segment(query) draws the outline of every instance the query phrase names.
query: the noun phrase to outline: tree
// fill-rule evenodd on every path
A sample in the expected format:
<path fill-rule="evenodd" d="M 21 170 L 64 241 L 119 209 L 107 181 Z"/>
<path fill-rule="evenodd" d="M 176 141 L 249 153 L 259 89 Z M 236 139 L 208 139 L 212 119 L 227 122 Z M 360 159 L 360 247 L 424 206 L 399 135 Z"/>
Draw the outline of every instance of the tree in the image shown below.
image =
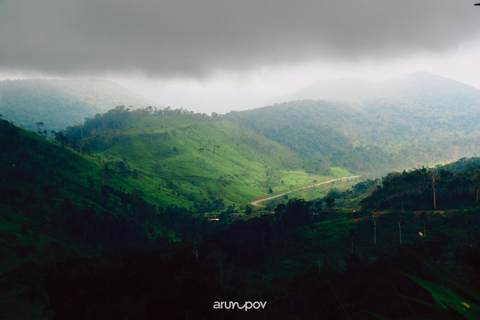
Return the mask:
<path fill-rule="evenodd" d="M 223 222 L 230 222 L 231 220 L 231 214 L 225 211 L 224 211 L 218 215 L 219 220 Z"/>
<path fill-rule="evenodd" d="M 282 229 L 283 232 L 284 230 L 284 223 L 285 217 L 287 213 L 287 208 L 285 204 L 280 204 L 274 209 L 275 213 L 275 219 L 280 222 Z"/>
<path fill-rule="evenodd" d="M 438 184 L 438 177 L 432 170 L 429 175 L 430 175 L 432 183 L 433 199 L 433 204 L 435 210 L 436 208 L 436 187 Z"/>
<path fill-rule="evenodd" d="M 377 234 L 377 223 L 379 215 L 376 213 L 371 213 L 371 217 L 374 227 L 374 243 L 376 246 Z"/>
<path fill-rule="evenodd" d="M 326 206 L 327 212 L 328 213 L 329 213 L 333 212 L 334 202 L 335 204 L 335 199 L 333 197 L 329 196 L 328 195 L 325 199 Z"/>
<path fill-rule="evenodd" d="M 61 143 L 62 145 L 62 147 L 69 143 L 69 139 L 66 136 L 59 132 L 52 131 L 53 135 L 54 133 L 55 140 Z"/>
<path fill-rule="evenodd" d="M 42 122 L 38 122 L 36 123 L 37 129 L 37 133 L 41 136 L 47 136 L 45 135 L 44 135 L 44 131 L 42 131 L 42 129 L 44 125 L 44 123 Z"/>
<path fill-rule="evenodd" d="M 294 227 L 306 224 L 308 223 L 310 218 L 309 207 L 306 201 L 302 199 L 292 199 L 287 203 L 286 207 L 288 215 L 289 224 Z"/>
<path fill-rule="evenodd" d="M 426 227 L 426 223 L 428 220 L 428 218 L 425 212 L 422 212 L 421 216 L 420 217 L 420 218 L 423 223 L 424 229 L 424 235 L 422 236 L 426 237 L 427 235 Z"/>
<path fill-rule="evenodd" d="M 398 225 L 399 231 L 399 243 L 402 244 L 402 233 L 401 224 L 403 220 L 403 216 L 402 212 L 397 212 L 395 213 L 394 213 L 396 217 L 396 221 Z"/>
<path fill-rule="evenodd" d="M 475 193 L 475 201 L 477 204 L 479 200 L 480 188 L 480 169 L 474 167 L 468 164 L 467 169 L 467 174 L 472 186 L 474 187 Z"/>
<path fill-rule="evenodd" d="M 456 189 L 455 179 L 454 178 L 454 174 L 451 172 L 444 169 L 443 168 L 440 172 L 440 179 L 442 182 L 447 191 L 449 199 L 448 202 L 451 203 L 452 199 L 452 195 L 453 195 Z"/>
<path fill-rule="evenodd" d="M 351 252 L 353 255 L 354 251 L 354 242 L 356 235 L 354 230 L 350 230 L 349 232 L 349 236 L 351 243 Z"/>
<path fill-rule="evenodd" d="M 324 215 L 323 214 L 323 202 L 321 200 L 317 200 L 314 204 L 313 207 L 315 211 L 315 213 L 317 218 L 316 219 L 320 220 L 324 218 L 320 216 Z"/>

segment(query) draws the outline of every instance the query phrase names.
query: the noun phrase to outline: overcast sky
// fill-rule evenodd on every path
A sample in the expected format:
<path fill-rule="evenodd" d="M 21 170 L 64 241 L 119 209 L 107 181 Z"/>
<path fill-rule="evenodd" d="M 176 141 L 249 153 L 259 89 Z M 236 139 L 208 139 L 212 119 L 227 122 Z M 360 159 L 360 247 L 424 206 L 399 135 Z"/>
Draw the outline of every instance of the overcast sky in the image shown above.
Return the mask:
<path fill-rule="evenodd" d="M 223 112 L 259 106 L 263 100 L 296 90 L 316 80 L 345 77 L 357 77 L 372 80 L 382 80 L 405 72 L 428 71 L 480 87 L 480 7 L 473 7 L 473 0 L 296 0 L 202 0 L 96 0 L 0 0 L 0 78 L 43 77 L 95 77 L 115 80 L 167 105 L 205 112 Z"/>

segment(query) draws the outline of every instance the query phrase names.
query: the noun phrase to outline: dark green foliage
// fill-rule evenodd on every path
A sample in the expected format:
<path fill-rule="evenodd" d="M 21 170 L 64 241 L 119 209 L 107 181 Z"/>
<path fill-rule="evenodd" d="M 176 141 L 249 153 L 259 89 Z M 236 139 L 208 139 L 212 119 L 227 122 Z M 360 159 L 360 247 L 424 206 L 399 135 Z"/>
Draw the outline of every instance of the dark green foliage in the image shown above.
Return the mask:
<path fill-rule="evenodd" d="M 368 196 L 375 190 L 377 190 L 377 185 L 381 184 L 379 179 L 374 180 L 368 179 L 354 185 L 349 189 L 342 191 L 335 189 L 337 188 L 330 189 L 326 196 L 321 199 L 326 204 L 326 198 L 332 198 L 328 201 L 333 201 L 333 207 L 337 207 L 347 209 L 359 210 L 359 204 L 362 200 Z M 327 206 L 325 209 L 328 210 Z"/>
<path fill-rule="evenodd" d="M 335 200 L 336 199 L 331 196 L 327 196 L 325 199 L 326 207 L 327 211 L 332 211 L 334 206 Z"/>
<path fill-rule="evenodd" d="M 422 220 L 410 212 L 386 213 L 379 218 L 377 246 L 373 244 L 372 235 L 373 227 L 369 219 L 360 219 L 341 228 L 340 217 L 317 223 L 298 221 L 310 204 L 295 199 L 288 205 L 278 205 L 274 215 L 265 215 L 242 222 L 236 222 L 227 229 L 205 237 L 205 243 L 199 255 L 209 265 L 221 274 L 221 282 L 235 287 L 246 295 L 257 290 L 270 302 L 269 316 L 276 319 L 302 318 L 357 319 L 368 317 L 366 310 L 394 318 L 406 317 L 430 312 L 428 308 L 408 301 L 404 296 L 431 303 L 430 295 L 413 282 L 408 282 L 397 270 L 417 275 L 437 284 L 443 282 L 433 272 L 399 249 L 398 220 L 402 223 L 403 241 L 437 263 L 448 266 L 452 269 L 461 270 L 466 277 L 477 274 L 480 270 L 466 269 L 462 258 L 466 237 L 480 237 L 477 229 L 467 236 L 459 225 L 455 235 L 447 235 L 440 232 L 447 228 L 457 228 L 453 221 L 461 222 L 461 214 L 447 218 L 429 217 L 430 234 L 428 238 L 418 236 Z M 478 254 L 477 249 L 468 255 L 474 265 Z M 478 222 L 478 212 L 470 212 L 471 219 Z M 261 277 L 253 282 L 258 273 Z"/>
<path fill-rule="evenodd" d="M 228 319 L 236 319 L 239 311 L 213 310 L 214 301 L 236 301 L 238 296 L 230 290 L 221 289 L 213 271 L 201 266 L 189 253 L 184 253 L 167 262 L 162 259 L 159 252 L 151 252 L 147 254 L 133 254 L 125 257 L 121 266 L 114 268 L 104 268 L 102 259 L 69 259 L 50 267 L 45 278 L 44 287 L 51 300 L 46 310 L 54 310 L 54 319 L 124 319 L 224 319 L 228 314 Z"/>
<path fill-rule="evenodd" d="M 431 294 L 435 304 L 426 301 L 413 298 L 407 296 L 403 298 L 413 302 L 418 305 L 429 308 L 429 312 L 414 318 L 416 319 L 469 319 L 474 320 L 480 318 L 480 291 L 476 288 L 468 284 L 462 279 L 452 274 L 429 259 L 409 248 L 405 247 L 404 249 L 424 264 L 438 276 L 448 281 L 449 284 L 453 286 L 453 290 L 451 290 L 444 285 L 440 285 L 417 276 L 402 272 L 401 273 L 421 286 Z M 376 319 L 389 319 L 380 315 L 371 313 Z M 460 295 L 455 292 L 458 291 Z"/>
<path fill-rule="evenodd" d="M 365 209 L 380 209 L 380 210 L 392 208 L 399 210 L 415 210 L 450 209 L 476 206 L 480 204 L 480 162 L 479 158 L 473 158 L 469 159 L 462 159 L 457 162 L 444 166 L 438 166 L 435 168 L 428 168 L 424 167 L 417 169 L 400 173 L 390 173 L 383 178 L 382 185 L 377 188 L 370 196 L 361 201 L 360 205 Z"/>

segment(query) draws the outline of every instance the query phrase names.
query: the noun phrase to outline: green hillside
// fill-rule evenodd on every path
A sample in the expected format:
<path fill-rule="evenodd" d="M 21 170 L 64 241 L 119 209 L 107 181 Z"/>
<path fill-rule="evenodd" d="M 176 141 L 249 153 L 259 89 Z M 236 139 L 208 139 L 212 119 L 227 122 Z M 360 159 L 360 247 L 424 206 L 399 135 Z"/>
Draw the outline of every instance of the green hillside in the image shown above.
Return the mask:
<path fill-rule="evenodd" d="M 235 123 L 218 118 L 177 110 L 140 109 L 131 111 L 125 108 L 119 107 L 101 116 L 87 120 L 83 126 L 73 126 L 64 133 L 72 141 L 76 141 L 91 150 L 93 156 L 106 165 L 121 171 L 131 187 L 143 190 L 152 201 L 159 203 L 174 204 L 184 207 L 192 206 L 202 212 L 215 211 L 231 205 L 245 205 L 259 197 L 281 192 L 327 180 L 333 176 L 329 167 L 326 174 L 308 174 L 303 169 L 303 163 L 298 155 L 291 150 Z"/>
<path fill-rule="evenodd" d="M 56 80 L 34 79 L 28 80 L 0 81 L 0 114 L 3 114 L 3 118 L 13 122 L 17 125 L 33 131 L 37 131 L 37 122 L 43 122 L 42 130 L 59 130 L 74 124 L 82 123 L 86 117 L 92 117 L 97 113 L 101 113 L 120 105 L 144 107 L 156 104 L 112 82 L 101 80 Z"/>

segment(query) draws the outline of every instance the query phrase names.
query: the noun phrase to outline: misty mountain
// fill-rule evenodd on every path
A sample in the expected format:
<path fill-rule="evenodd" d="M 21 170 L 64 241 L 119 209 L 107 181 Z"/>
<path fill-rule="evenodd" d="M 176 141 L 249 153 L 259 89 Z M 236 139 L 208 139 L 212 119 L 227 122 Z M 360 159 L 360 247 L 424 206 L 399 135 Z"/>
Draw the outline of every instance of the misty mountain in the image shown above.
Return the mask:
<path fill-rule="evenodd" d="M 60 80 L 31 79 L 27 80 L 0 81 L 0 112 L 4 119 L 15 122 L 15 124 L 27 129 L 36 131 L 36 123 L 41 121 L 45 124 L 44 128 L 50 130 L 58 130 L 74 124 L 82 123 L 86 117 L 92 117 L 98 113 L 104 112 L 119 105 L 143 107 L 157 104 L 113 82 L 102 80 Z"/>
<path fill-rule="evenodd" d="M 431 163 L 452 161 L 460 157 L 477 155 L 480 132 L 478 125 L 480 121 L 480 90 L 476 89 L 453 80 L 426 73 L 416 73 L 395 78 L 375 85 L 361 80 L 349 79 L 314 84 L 306 88 L 303 92 L 329 94 L 330 99 L 336 96 L 340 101 L 335 102 L 323 100 L 297 100 L 248 111 L 228 113 L 225 118 L 241 123 L 273 140 L 281 143 L 296 151 L 311 163 L 318 160 L 360 171 L 384 171 L 417 166 L 423 163 Z"/>
<path fill-rule="evenodd" d="M 438 95 L 442 96 L 451 95 L 468 95 L 478 99 L 480 96 L 480 90 L 449 78 L 442 77 L 426 72 L 418 72 L 400 76 L 381 82 L 371 82 L 359 79 L 351 78 L 347 78 L 317 81 L 295 92 L 282 96 L 270 99 L 266 104 L 269 104 L 308 99 L 315 100 L 329 100 L 333 101 L 356 100 L 370 99 L 384 97 L 399 97 L 425 95 Z"/>

